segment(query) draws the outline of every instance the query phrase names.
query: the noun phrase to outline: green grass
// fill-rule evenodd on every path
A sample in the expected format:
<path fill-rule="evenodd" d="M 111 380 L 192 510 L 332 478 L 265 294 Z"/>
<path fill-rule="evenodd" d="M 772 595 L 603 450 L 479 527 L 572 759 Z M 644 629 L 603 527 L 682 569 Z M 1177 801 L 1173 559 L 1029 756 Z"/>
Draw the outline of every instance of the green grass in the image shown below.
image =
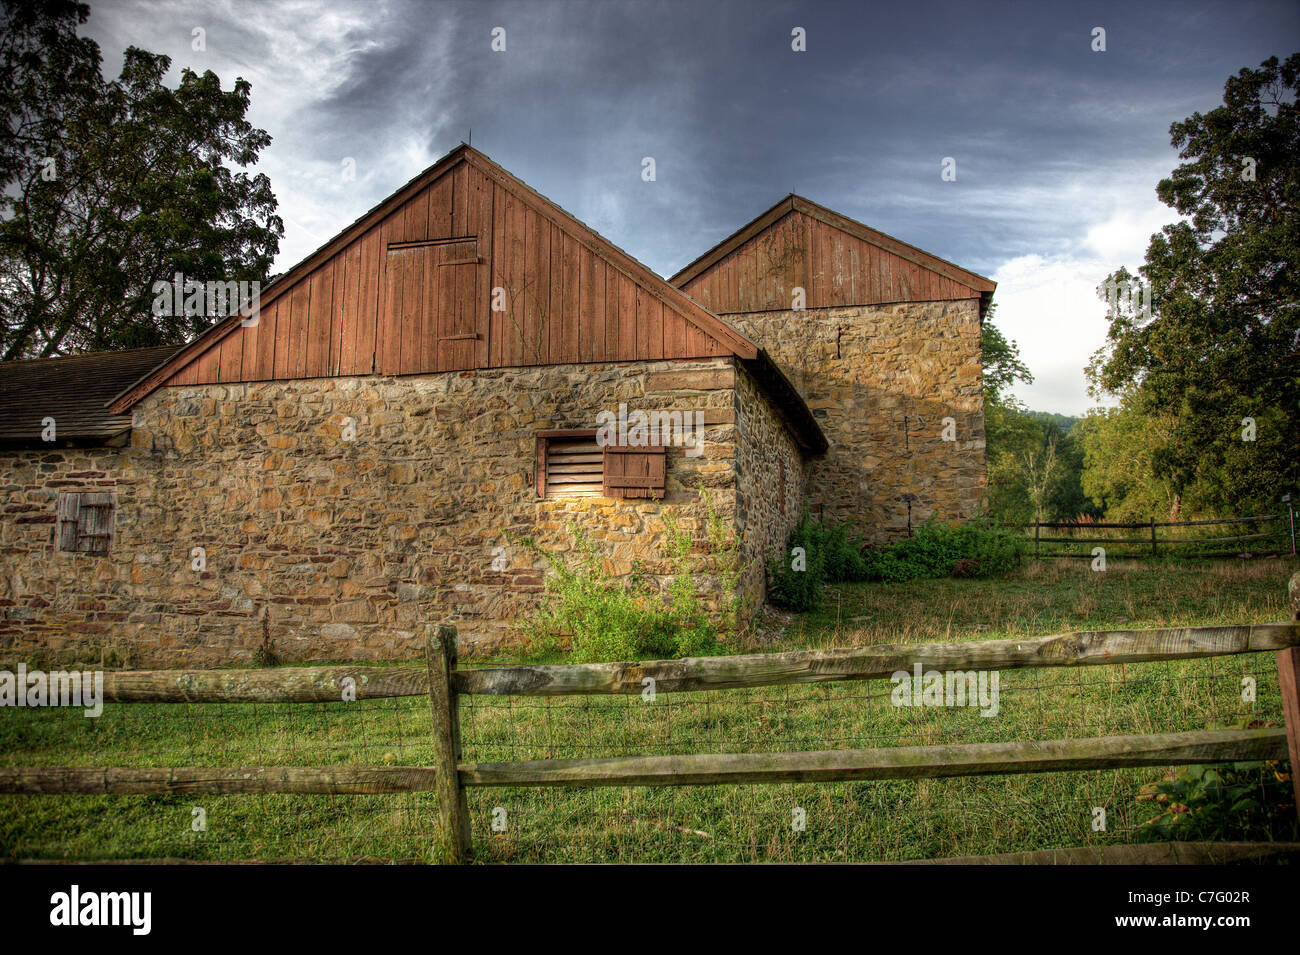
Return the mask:
<path fill-rule="evenodd" d="M 531 788 L 469 790 L 476 854 L 485 861 L 849 861 L 902 859 L 1126 842 L 1154 812 L 1136 791 L 1164 771 L 1149 769 L 956 779 L 829 784 L 575 790 Z M 636 697 L 466 698 L 461 716 L 467 760 L 484 761 L 651 753 L 746 752 L 1101 736 L 1283 721 L 1271 653 L 1195 661 L 1001 673 L 1000 714 L 988 719 L 969 709 L 899 709 L 889 704 L 890 683 L 880 681 L 661 695 L 651 704 Z M 1113 563 L 1105 575 L 1062 562 L 1033 564 L 1009 579 L 989 581 L 942 580 L 837 586 L 820 613 L 790 619 L 782 635 L 770 619 L 760 635 L 729 647 L 741 651 L 996 638 L 1067 630 L 1282 621 L 1290 560 L 1183 565 Z M 15 858 L 380 858 L 436 862 L 437 812 L 432 794 L 392 796 L 130 797 L 0 797 L 0 856 Z M 98 720 L 73 710 L 0 710 L 0 761 L 7 765 L 98 765 L 421 764 L 430 761 L 428 704 L 418 698 L 345 704 L 109 706 Z M 191 809 L 207 810 L 207 832 L 191 832 Z M 1257 680 L 1257 700 L 1241 700 L 1242 677 Z M 1093 806 L 1107 809 L 1106 831 L 1092 831 Z M 806 812 L 807 830 L 796 833 L 791 824 L 796 807 Z M 492 831 L 493 811 L 504 810 L 506 830 Z"/>

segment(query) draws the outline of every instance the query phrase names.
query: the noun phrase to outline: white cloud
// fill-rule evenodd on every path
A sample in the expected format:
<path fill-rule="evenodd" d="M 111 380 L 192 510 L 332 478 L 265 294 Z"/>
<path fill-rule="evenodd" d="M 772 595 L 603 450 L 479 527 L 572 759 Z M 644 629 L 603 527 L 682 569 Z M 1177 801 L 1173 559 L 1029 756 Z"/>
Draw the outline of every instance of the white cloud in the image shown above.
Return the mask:
<path fill-rule="evenodd" d="M 1105 302 L 1095 292 L 1106 276 L 1123 264 L 1133 272 L 1143 263 L 1150 236 L 1177 216 L 1151 196 L 1150 179 L 1141 188 L 1115 189 L 1103 201 L 1096 200 L 1096 187 L 1082 191 L 1091 197 L 1089 205 L 1105 215 L 1087 227 L 1081 238 L 1068 242 L 1063 251 L 1046 256 L 1034 252 L 1009 259 L 991 277 L 997 282 L 995 322 L 1004 335 L 1019 344 L 1022 358 L 1036 378 L 1032 385 L 1018 385 L 1013 392 L 1032 409 L 1078 415 L 1097 403 L 1087 396 L 1084 369 L 1093 353 L 1104 344 L 1108 325 Z"/>

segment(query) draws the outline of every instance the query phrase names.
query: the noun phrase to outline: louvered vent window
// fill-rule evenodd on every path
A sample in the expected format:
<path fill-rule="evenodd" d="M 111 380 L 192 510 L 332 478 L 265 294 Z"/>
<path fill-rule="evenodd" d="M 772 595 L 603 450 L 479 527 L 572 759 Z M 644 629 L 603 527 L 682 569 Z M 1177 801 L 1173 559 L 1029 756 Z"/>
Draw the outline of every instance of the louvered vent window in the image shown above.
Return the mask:
<path fill-rule="evenodd" d="M 59 497 L 56 536 L 58 550 L 96 555 L 108 555 L 112 537 L 114 504 L 113 495 L 109 492 L 62 492 Z"/>
<path fill-rule="evenodd" d="M 538 492 L 540 497 L 599 497 L 603 495 L 603 451 L 596 441 L 596 432 L 592 431 L 543 432 L 538 435 Z"/>
<path fill-rule="evenodd" d="M 595 431 L 540 431 L 537 438 L 537 492 L 540 497 L 560 497 L 663 498 L 666 490 L 666 460 L 664 446 L 602 446 L 597 443 Z"/>

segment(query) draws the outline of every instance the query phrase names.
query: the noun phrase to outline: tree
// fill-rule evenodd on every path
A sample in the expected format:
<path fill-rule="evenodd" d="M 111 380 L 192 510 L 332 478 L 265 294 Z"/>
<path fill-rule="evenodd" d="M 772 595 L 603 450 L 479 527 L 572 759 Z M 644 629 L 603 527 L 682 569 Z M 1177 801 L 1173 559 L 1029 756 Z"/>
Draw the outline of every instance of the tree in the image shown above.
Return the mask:
<path fill-rule="evenodd" d="M 993 322 L 996 306 L 993 302 L 986 314 L 981 333 L 987 471 L 989 484 L 989 512 L 995 518 L 1012 523 L 1024 523 L 1033 519 L 1033 505 L 1030 499 L 1023 463 L 1028 457 L 1038 453 L 1042 443 L 1041 430 L 1023 405 L 1009 391 L 1016 381 L 1031 383 L 1034 378 L 1022 360 L 1015 342 L 1007 339 Z"/>
<path fill-rule="evenodd" d="M 1162 444 L 1148 450 L 1153 481 L 1166 483 L 1175 501 L 1194 489 L 1207 509 L 1242 512 L 1272 506 L 1279 494 L 1300 485 L 1300 457 L 1293 453 L 1300 436 L 1300 163 L 1300 114 L 1296 101 L 1300 52 L 1281 63 L 1272 57 L 1257 70 L 1244 69 L 1226 82 L 1223 106 L 1172 124 L 1169 133 L 1184 162 L 1156 187 L 1159 198 L 1185 218 L 1151 237 L 1140 279 L 1120 269 L 1107 280 L 1111 288 L 1140 293 L 1114 303 L 1106 345 L 1094 358 L 1089 370 L 1095 392 L 1122 395 L 1125 409 L 1165 428 Z"/>
<path fill-rule="evenodd" d="M 0 105 L 5 121 L 0 133 L 0 360 L 185 341 L 210 323 L 212 314 L 153 314 L 154 282 L 171 283 L 177 272 L 189 281 L 265 281 L 284 229 L 267 176 L 232 170 L 253 165 L 271 137 L 245 120 L 251 88 L 242 77 L 226 92 L 215 74 L 183 70 L 177 89 L 162 84 L 170 59 L 132 47 L 126 50 L 120 78 L 104 80 L 98 45 L 75 32 L 90 14 L 87 5 L 69 0 L 4 0 L 0 61 Z"/>
<path fill-rule="evenodd" d="M 993 323 L 997 303 L 990 303 L 981 330 L 981 353 L 983 372 L 983 392 L 985 404 L 1001 407 L 1017 404 L 1009 389 L 1018 381 L 1028 384 L 1033 382 L 1033 376 L 1020 357 L 1018 345 L 1013 341 L 1009 341 Z"/>
<path fill-rule="evenodd" d="M 1117 408 L 1093 410 L 1078 425 L 1083 445 L 1084 462 L 1082 480 L 1083 491 L 1103 508 L 1107 518 L 1116 521 L 1143 521 L 1159 517 L 1174 521 L 1183 516 L 1183 494 L 1175 490 L 1169 480 L 1156 477 L 1154 458 L 1167 440 L 1171 429 L 1171 420 L 1166 416 L 1142 413 L 1125 403 Z"/>

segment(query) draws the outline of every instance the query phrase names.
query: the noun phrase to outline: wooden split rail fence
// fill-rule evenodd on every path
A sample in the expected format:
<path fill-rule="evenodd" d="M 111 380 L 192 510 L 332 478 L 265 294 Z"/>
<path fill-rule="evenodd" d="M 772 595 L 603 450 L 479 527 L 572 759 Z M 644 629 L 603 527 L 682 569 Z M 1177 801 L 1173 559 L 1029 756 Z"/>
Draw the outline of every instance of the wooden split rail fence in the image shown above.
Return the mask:
<path fill-rule="evenodd" d="M 1061 545 L 1103 545 L 1129 548 L 1131 553 L 1114 555 L 1118 557 L 1158 557 L 1163 547 L 1166 554 L 1199 558 L 1222 558 L 1295 555 L 1297 546 L 1295 514 L 1288 503 L 1288 513 L 1235 518 L 1163 522 L 1152 520 L 1145 522 L 1042 522 L 1002 525 L 1026 532 L 1026 539 L 1032 541 L 1034 557 L 1055 559 L 1088 559 L 1091 553 L 1062 553 L 1054 548 Z M 1223 532 L 1213 537 L 1160 536 L 1164 529 L 1186 528 L 1244 524 L 1265 525 L 1277 523 L 1277 530 L 1242 534 Z M 1135 532 L 1136 537 L 1074 536 L 1108 530 Z M 1069 531 L 1066 536 L 1045 536 L 1043 531 Z M 1197 549 L 1211 544 L 1218 549 L 1207 551 Z"/>
<path fill-rule="evenodd" d="M 459 669 L 454 627 L 429 628 L 426 667 L 337 666 L 271 670 L 127 671 L 105 673 L 105 701 L 120 703 L 275 703 L 339 701 L 350 678 L 357 699 L 429 695 L 433 724 L 433 766 L 173 768 L 64 767 L 0 768 L 0 794 L 197 794 L 276 793 L 359 794 L 435 791 L 447 857 L 459 863 L 470 859 L 472 847 L 465 789 L 476 786 L 674 786 L 946 777 L 1288 759 L 1300 770 L 1300 575 L 1290 583 L 1293 622 L 1280 624 L 1075 633 L 1026 639 L 809 651 L 645 662 Z M 1201 658 L 1255 652 L 1276 652 L 1286 729 L 1220 730 L 1077 739 L 771 753 L 705 754 L 470 763 L 462 759 L 458 700 L 464 694 L 539 696 L 641 693 L 650 678 L 659 693 L 888 678 L 917 664 L 936 670 L 989 670 L 1106 665 Z M 1300 808 L 1300 771 L 1291 774 Z"/>

